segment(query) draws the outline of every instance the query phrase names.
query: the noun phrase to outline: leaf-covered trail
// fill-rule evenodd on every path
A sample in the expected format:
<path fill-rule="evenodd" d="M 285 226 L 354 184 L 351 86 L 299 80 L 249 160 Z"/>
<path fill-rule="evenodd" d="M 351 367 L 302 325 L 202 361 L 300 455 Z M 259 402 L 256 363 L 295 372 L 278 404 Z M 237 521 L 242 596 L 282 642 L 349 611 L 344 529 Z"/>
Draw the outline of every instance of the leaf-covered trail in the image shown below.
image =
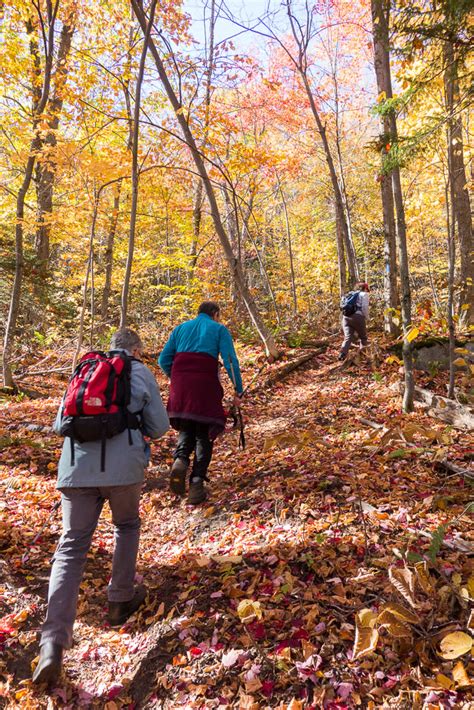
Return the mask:
<path fill-rule="evenodd" d="M 48 698 L 34 692 L 28 681 L 29 664 L 36 654 L 36 632 L 43 612 L 50 560 L 60 526 L 56 516 L 36 546 L 27 548 L 54 503 L 54 452 L 59 442 L 44 432 L 26 432 L 19 422 L 49 423 L 56 405 L 55 399 L 9 405 L 9 443 L 2 456 L 3 513 L 0 531 L 2 550 L 10 565 L 3 565 L 0 638 L 4 653 L 0 669 L 5 706 L 31 707 L 145 707 L 246 708 L 469 707 L 474 666 L 469 654 L 453 661 L 438 656 L 440 640 L 452 631 L 469 631 L 469 607 L 474 596 L 474 579 L 469 555 L 452 548 L 472 543 L 472 522 L 467 511 L 472 489 L 461 477 L 443 479 L 433 471 L 433 459 L 448 456 L 466 467 L 467 437 L 417 413 L 401 418 L 397 393 L 391 385 L 397 374 L 385 365 L 375 375 L 370 365 L 342 368 L 334 365 L 334 350 L 315 359 L 272 388 L 256 389 L 245 404 L 247 450 L 238 450 L 236 433 L 218 442 L 210 473 L 211 496 L 204 506 L 194 510 L 167 492 L 167 474 L 174 433 L 154 445 L 154 467 L 148 471 L 142 506 L 142 533 L 138 568 L 150 590 L 149 601 L 139 616 L 119 632 L 108 629 L 105 620 L 105 586 L 110 572 L 111 526 L 108 514 L 103 518 L 91 550 L 75 630 L 75 647 L 66 655 L 66 682 Z M 431 561 L 402 563 L 407 550 L 431 557 Z M 361 417 L 385 425 L 379 431 L 359 421 Z M 430 535 L 442 524 L 447 526 L 438 537 Z M 371 615 L 364 632 L 362 622 Z"/>

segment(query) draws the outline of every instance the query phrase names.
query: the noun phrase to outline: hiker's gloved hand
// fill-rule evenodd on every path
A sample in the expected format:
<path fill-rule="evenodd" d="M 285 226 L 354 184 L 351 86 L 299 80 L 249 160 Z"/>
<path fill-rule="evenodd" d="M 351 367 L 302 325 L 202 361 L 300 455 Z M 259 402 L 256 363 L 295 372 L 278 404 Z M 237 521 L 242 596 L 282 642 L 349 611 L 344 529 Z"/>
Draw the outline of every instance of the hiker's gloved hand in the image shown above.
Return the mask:
<path fill-rule="evenodd" d="M 242 403 L 242 397 L 235 393 L 234 395 L 233 404 L 236 407 L 240 407 Z"/>

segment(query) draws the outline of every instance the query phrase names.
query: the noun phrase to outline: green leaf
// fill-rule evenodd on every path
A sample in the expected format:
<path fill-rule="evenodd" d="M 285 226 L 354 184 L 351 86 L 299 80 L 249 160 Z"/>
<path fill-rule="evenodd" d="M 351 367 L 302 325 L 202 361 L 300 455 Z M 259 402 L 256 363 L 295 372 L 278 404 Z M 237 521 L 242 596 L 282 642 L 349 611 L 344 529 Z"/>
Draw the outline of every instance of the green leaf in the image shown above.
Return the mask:
<path fill-rule="evenodd" d="M 428 552 L 428 556 L 431 562 L 434 563 L 438 554 L 441 548 L 442 543 L 446 534 L 446 525 L 441 525 L 431 534 L 431 543 Z"/>

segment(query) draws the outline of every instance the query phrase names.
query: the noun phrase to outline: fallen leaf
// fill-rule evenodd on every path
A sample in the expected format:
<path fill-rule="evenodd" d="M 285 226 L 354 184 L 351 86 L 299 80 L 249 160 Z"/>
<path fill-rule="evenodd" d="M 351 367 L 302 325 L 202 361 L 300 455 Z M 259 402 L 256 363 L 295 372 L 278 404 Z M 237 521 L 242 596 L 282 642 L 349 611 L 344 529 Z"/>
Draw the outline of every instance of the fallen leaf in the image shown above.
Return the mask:
<path fill-rule="evenodd" d="M 473 645 L 473 640 L 471 636 L 463 632 L 458 631 L 449 634 L 442 639 L 440 646 L 441 651 L 437 653 L 444 659 L 454 659 L 459 657 L 470 651 Z"/>

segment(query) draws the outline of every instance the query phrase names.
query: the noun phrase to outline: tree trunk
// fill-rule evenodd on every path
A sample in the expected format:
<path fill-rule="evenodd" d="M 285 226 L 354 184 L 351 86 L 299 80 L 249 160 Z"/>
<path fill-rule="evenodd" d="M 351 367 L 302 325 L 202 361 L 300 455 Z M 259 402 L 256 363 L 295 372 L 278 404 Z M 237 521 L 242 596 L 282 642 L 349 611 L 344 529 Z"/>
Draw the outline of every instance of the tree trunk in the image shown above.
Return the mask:
<path fill-rule="evenodd" d="M 386 332 L 393 336 L 398 336 L 399 332 L 399 328 L 393 320 L 393 312 L 399 306 L 397 279 L 396 238 L 396 233 L 394 213 L 394 202 L 392 182 L 390 175 L 381 174 L 381 190 L 383 214 L 384 232 L 384 302 L 386 310 L 384 316 L 384 328 Z M 384 124 L 384 134 L 386 129 Z"/>
<path fill-rule="evenodd" d="M 274 357 L 278 357 L 279 353 L 274 339 L 261 317 L 254 301 L 246 285 L 241 266 L 234 256 L 228 235 L 223 225 L 214 189 L 206 168 L 202 155 L 197 146 L 195 139 L 177 96 L 170 82 L 164 65 L 157 48 L 151 36 L 149 36 L 147 42 L 153 55 L 159 76 L 171 104 L 185 141 L 191 153 L 197 169 L 203 181 L 215 229 L 221 243 L 232 276 L 238 287 L 253 323 L 262 340 L 268 354 Z M 143 10 L 138 0 L 131 0 L 133 9 L 144 33 L 147 31 L 147 21 Z"/>
<path fill-rule="evenodd" d="M 89 280 L 92 268 L 93 256 L 93 249 L 95 238 L 95 230 L 102 187 L 98 191 L 94 190 L 94 201 L 90 232 L 88 255 L 86 270 L 83 286 L 83 298 L 79 321 L 78 337 L 76 349 L 73 360 L 72 367 L 73 372 L 77 364 L 77 363 L 84 338 L 84 327 L 85 315 L 87 304 L 87 293 Z"/>
<path fill-rule="evenodd" d="M 347 278 L 346 265 L 343 235 L 339 215 L 336 208 L 335 212 L 336 214 L 336 227 L 337 249 L 338 260 L 339 282 L 339 289 L 341 298 L 346 293 L 347 289 Z"/>
<path fill-rule="evenodd" d="M 208 136 L 211 96 L 211 90 L 212 78 L 214 67 L 214 58 L 215 42 L 214 42 L 216 18 L 215 11 L 215 0 L 211 0 L 210 7 L 211 14 L 209 25 L 209 49 L 207 62 L 205 94 L 204 103 L 205 107 L 204 128 L 204 139 L 200 150 L 204 150 L 207 144 Z M 196 183 L 193 211 L 193 239 L 191 251 L 191 268 L 193 272 L 195 267 L 202 219 L 203 193 L 203 185 L 200 177 Z"/>
<path fill-rule="evenodd" d="M 455 377 L 455 349 L 456 345 L 455 340 L 454 303 L 455 252 L 455 221 L 454 198 L 454 186 L 451 176 L 451 163 L 448 152 L 449 175 L 448 180 L 449 189 L 446 189 L 446 202 L 448 245 L 448 291 L 447 316 L 449 339 L 449 371 L 448 398 L 454 399 Z M 448 140 L 450 131 L 448 121 Z"/>
<path fill-rule="evenodd" d="M 64 98 L 63 93 L 69 69 L 68 62 L 73 34 L 75 29 L 75 16 L 72 12 L 67 21 L 63 23 L 61 34 L 57 60 L 57 69 L 54 76 L 54 93 L 47 107 L 47 117 L 48 129 L 42 141 L 42 145 L 36 168 L 36 184 L 38 211 L 38 217 L 35 244 L 39 270 L 43 276 L 47 273 L 49 264 L 51 224 L 53 209 L 53 194 L 56 165 L 55 149 L 57 144 L 57 132 Z"/>
<path fill-rule="evenodd" d="M 403 351 L 405 385 L 403 397 L 403 411 L 408 412 L 413 410 L 414 383 L 412 347 L 407 337 L 411 324 L 411 294 L 404 205 L 399 166 L 395 165 L 392 171 L 392 185 L 396 216 L 396 231 L 400 273 L 402 322 L 404 334 Z M 381 91 L 385 91 L 386 99 L 390 99 L 393 95 L 392 90 L 389 45 L 389 16 L 390 8 L 387 0 L 371 0 L 371 4 L 373 27 L 374 53 L 376 57 L 375 67 L 377 75 L 377 82 Z M 397 144 L 398 136 L 396 116 L 393 110 L 387 114 L 389 131 L 388 142 L 392 145 Z"/>
<path fill-rule="evenodd" d="M 460 258 L 459 282 L 460 290 L 459 299 L 460 319 L 466 326 L 474 324 L 474 248 L 472 220 L 463 151 L 462 116 L 456 112 L 456 103 L 459 99 L 458 62 L 452 42 L 446 42 L 444 46 L 445 64 L 444 80 L 447 112 L 448 116 L 448 153 L 450 166 L 449 173 L 449 179 L 452 184 L 453 210 L 458 230 L 458 234 Z"/>
<path fill-rule="evenodd" d="M 203 186 L 201 178 L 198 178 L 195 185 L 195 189 L 193 207 L 193 239 L 191 249 L 191 271 L 194 271 L 197 262 L 198 246 L 201 226 L 202 218 L 203 192 Z"/>
<path fill-rule="evenodd" d="M 14 383 L 11 369 L 11 358 L 14 345 L 16 327 L 19 310 L 24 266 L 23 239 L 24 222 L 24 210 L 26 195 L 31 183 L 37 154 L 41 144 L 41 140 L 38 130 L 39 122 L 49 97 L 51 84 L 51 76 L 54 54 L 54 31 L 57 9 L 57 5 L 53 8 L 51 0 L 46 1 L 46 12 L 48 24 L 48 32 L 45 38 L 46 44 L 46 58 L 41 93 L 38 89 L 34 89 L 33 102 L 33 136 L 22 183 L 17 195 L 16 208 L 15 243 L 15 272 L 4 338 L 3 363 L 3 371 L 4 387 L 14 387 Z M 33 32 L 34 27 L 32 22 L 31 27 Z"/>
<path fill-rule="evenodd" d="M 298 312 L 297 303 L 297 298 L 294 266 L 292 242 L 291 232 L 286 200 L 279 178 L 278 179 L 278 185 L 282 201 L 284 211 L 286 231 L 287 233 L 287 238 L 290 267 L 291 287 L 293 306 L 293 316 L 297 316 Z"/>
<path fill-rule="evenodd" d="M 393 321 L 393 309 L 398 307 L 396 243 L 396 232 L 394 210 L 394 201 L 392 179 L 390 175 L 385 174 L 384 167 L 384 159 L 389 149 L 390 143 L 390 119 L 386 115 L 381 118 L 383 133 L 380 137 L 381 147 L 381 171 L 380 180 L 384 230 L 384 300 L 386 312 L 384 318 L 384 330 L 392 335 L 398 335 L 399 329 Z M 377 84 L 377 88 L 380 94 L 384 94 L 388 98 L 392 96 L 389 49 L 388 24 L 388 18 L 385 14 L 383 0 L 373 0 L 372 5 L 373 33 L 374 47 L 374 61 Z"/>
<path fill-rule="evenodd" d="M 307 76 L 303 68 L 299 67 L 298 68 L 303 81 L 310 104 L 311 110 L 316 123 L 317 129 L 322 141 L 324 151 L 329 170 L 335 200 L 336 212 L 340 223 L 340 227 L 344 243 L 346 254 L 349 279 L 352 288 L 360 279 L 359 271 L 353 242 L 346 217 L 344 206 L 344 201 L 333 159 L 330 145 L 327 136 L 326 129 L 321 120 L 311 89 Z"/>
<path fill-rule="evenodd" d="M 150 11 L 150 19 L 148 24 L 144 30 L 144 41 L 136 84 L 134 113 L 132 147 L 132 199 L 130 221 L 129 239 L 127 260 L 123 284 L 121 303 L 121 310 L 120 329 L 125 328 L 127 324 L 127 317 L 129 290 L 134 251 L 136 223 L 138 200 L 139 177 L 138 156 L 139 132 L 139 124 L 141 100 L 141 91 L 144 75 L 146 56 L 148 48 L 148 42 L 153 24 L 155 9 L 157 0 L 152 0 Z"/>
<path fill-rule="evenodd" d="M 105 253 L 104 257 L 105 279 L 101 303 L 101 317 L 104 322 L 107 319 L 112 280 L 114 243 L 116 234 L 119 213 L 119 209 L 122 181 L 117 182 L 117 188 L 114 197 L 114 202 L 112 214 L 110 220 Z"/>

